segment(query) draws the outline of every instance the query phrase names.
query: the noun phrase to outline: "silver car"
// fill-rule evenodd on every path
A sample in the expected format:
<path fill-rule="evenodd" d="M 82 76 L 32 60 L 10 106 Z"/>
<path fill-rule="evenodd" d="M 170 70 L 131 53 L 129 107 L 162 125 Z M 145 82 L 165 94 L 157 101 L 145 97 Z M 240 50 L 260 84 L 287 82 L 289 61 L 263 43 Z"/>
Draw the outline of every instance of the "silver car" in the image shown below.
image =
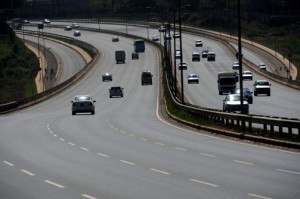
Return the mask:
<path fill-rule="evenodd" d="M 106 81 L 112 81 L 113 79 L 112 78 L 112 74 L 108 73 L 104 73 L 102 76 L 102 80 L 103 82 Z"/>
<path fill-rule="evenodd" d="M 94 103 L 97 101 L 93 100 L 92 101 L 92 97 L 88 95 L 77 95 L 79 96 L 75 96 L 74 101 L 71 101 L 72 105 L 72 115 L 76 115 L 76 113 L 85 113 L 90 112 L 93 116 L 95 113 L 95 107 Z"/>
<path fill-rule="evenodd" d="M 194 74 L 189 74 L 187 78 L 188 82 L 188 84 L 193 83 L 199 84 L 197 83 L 199 83 L 199 79 L 198 75 Z"/>
<path fill-rule="evenodd" d="M 249 105 L 245 97 L 243 97 L 243 105 L 241 110 L 240 98 L 240 94 L 228 94 L 223 101 L 223 111 L 233 112 L 237 111 L 241 111 L 241 113 L 248 114 L 249 112 Z"/>

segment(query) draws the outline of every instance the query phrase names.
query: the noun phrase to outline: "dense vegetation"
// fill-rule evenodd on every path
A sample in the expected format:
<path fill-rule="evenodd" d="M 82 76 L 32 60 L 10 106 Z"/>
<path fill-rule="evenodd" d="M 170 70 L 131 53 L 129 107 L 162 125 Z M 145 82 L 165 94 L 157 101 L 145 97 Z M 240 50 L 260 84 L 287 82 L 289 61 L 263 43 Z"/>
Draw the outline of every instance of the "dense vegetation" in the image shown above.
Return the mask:
<path fill-rule="evenodd" d="M 15 34 L 11 29 L 6 23 L 1 22 L 0 25 L 0 89 L 0 103 L 25 97 L 36 93 L 36 89 L 34 79 L 36 75 L 39 68 L 38 58 L 33 54 Z"/>

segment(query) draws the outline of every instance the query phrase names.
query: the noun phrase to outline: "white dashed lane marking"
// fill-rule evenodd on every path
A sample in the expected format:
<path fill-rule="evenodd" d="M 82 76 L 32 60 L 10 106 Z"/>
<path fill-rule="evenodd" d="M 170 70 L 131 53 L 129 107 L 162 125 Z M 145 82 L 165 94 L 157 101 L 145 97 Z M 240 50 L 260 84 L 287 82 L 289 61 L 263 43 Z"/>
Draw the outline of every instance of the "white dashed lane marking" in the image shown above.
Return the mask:
<path fill-rule="evenodd" d="M 267 197 L 255 194 L 251 193 L 248 194 L 248 195 L 256 198 L 265 199 L 273 199 L 268 197 Z"/>
<path fill-rule="evenodd" d="M 215 158 L 216 156 L 211 154 L 201 153 L 199 154 L 203 156 L 211 157 Z"/>
<path fill-rule="evenodd" d="M 190 181 L 195 182 L 201 184 L 202 184 L 213 187 L 220 187 L 218 185 L 203 181 L 194 179 L 190 179 Z"/>
<path fill-rule="evenodd" d="M 160 170 L 152 168 L 150 168 L 150 170 L 155 172 L 163 174 L 168 175 L 171 173 Z"/>
<path fill-rule="evenodd" d="M 100 156 L 105 157 L 110 157 L 108 155 L 100 153 L 96 153 Z"/>
<path fill-rule="evenodd" d="M 120 160 L 120 162 L 131 165 L 137 165 L 135 163 L 123 160 Z"/>
<path fill-rule="evenodd" d="M 21 170 L 22 172 L 30 176 L 35 176 L 35 174 L 26 170 L 22 169 Z"/>
<path fill-rule="evenodd" d="M 9 166 L 13 166 L 15 165 L 7 161 L 4 161 L 2 162 Z"/>
<path fill-rule="evenodd" d="M 48 180 L 44 180 L 45 183 L 46 181 L 46 183 L 59 188 L 64 188 L 66 187 L 62 185 L 52 181 Z"/>
<path fill-rule="evenodd" d="M 83 198 L 92 199 L 98 199 L 95 197 L 91 196 L 87 194 L 83 194 L 81 195 Z"/>
<path fill-rule="evenodd" d="M 238 160 L 234 160 L 234 162 L 247 165 L 255 165 L 252 163 Z"/>
<path fill-rule="evenodd" d="M 300 175 L 300 172 L 298 172 L 287 170 L 281 169 L 277 169 L 277 171 L 279 171 L 292 174 Z"/>

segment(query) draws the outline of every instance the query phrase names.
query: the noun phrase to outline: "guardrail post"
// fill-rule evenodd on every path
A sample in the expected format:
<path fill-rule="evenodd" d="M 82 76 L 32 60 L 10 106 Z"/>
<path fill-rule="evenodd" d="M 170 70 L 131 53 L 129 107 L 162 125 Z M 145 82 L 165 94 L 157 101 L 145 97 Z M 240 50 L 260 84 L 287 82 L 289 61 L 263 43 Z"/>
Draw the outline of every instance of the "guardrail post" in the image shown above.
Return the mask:
<path fill-rule="evenodd" d="M 267 134 L 267 125 L 265 124 L 263 124 L 263 133 L 266 134 Z"/>

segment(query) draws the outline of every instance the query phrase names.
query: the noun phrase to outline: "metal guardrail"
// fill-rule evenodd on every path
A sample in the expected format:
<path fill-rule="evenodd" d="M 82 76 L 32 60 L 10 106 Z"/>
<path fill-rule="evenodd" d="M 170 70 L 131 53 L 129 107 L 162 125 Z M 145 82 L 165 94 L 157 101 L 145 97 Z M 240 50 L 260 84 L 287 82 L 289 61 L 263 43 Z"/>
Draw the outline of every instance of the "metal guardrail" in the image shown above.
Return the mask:
<path fill-rule="evenodd" d="M 263 125 L 263 132 L 269 132 L 270 135 L 277 133 L 279 137 L 280 136 L 285 137 L 285 135 L 294 136 L 300 138 L 300 119 L 277 117 L 258 115 L 249 115 L 233 113 L 227 113 L 220 110 L 201 107 L 187 103 L 183 104 L 176 98 L 173 91 L 171 87 L 168 87 L 172 97 L 174 103 L 177 107 L 200 117 L 208 118 L 221 123 L 232 125 L 241 126 L 243 130 L 246 126 L 251 131 L 254 125 Z M 17 102 L 10 104 L 4 105 L 8 108 L 15 108 L 23 104 L 33 103 L 37 101 L 36 99 L 44 98 L 51 94 L 53 95 L 57 90 L 61 90 L 72 82 L 76 79 L 80 78 L 88 70 L 84 69 L 69 80 L 54 88 L 55 92 L 51 90 L 47 91 L 29 99 L 23 99 Z M 125 34 L 126 33 L 119 33 L 114 31 L 91 28 L 80 27 L 80 29 L 84 30 L 108 33 L 111 34 L 117 34 L 127 36 L 127 37 L 138 38 L 138 36 Z M 300 143 L 282 142 L 282 146 L 291 146 L 294 148 L 300 148 Z M 95 52 L 96 56 L 99 56 L 98 50 L 93 48 L 93 52 Z M 52 27 L 63 28 L 63 25 L 53 25 Z M 152 42 L 155 45 L 161 49 L 161 45 Z M 95 62 L 95 57 L 94 57 L 91 62 Z M 147 42 L 151 42 L 151 40 L 147 39 L 146 38 Z M 2 108 L 4 106 L 0 106 L 0 113 Z M 87 64 L 92 66 L 92 63 Z M 223 40 L 222 42 L 227 42 Z"/>

